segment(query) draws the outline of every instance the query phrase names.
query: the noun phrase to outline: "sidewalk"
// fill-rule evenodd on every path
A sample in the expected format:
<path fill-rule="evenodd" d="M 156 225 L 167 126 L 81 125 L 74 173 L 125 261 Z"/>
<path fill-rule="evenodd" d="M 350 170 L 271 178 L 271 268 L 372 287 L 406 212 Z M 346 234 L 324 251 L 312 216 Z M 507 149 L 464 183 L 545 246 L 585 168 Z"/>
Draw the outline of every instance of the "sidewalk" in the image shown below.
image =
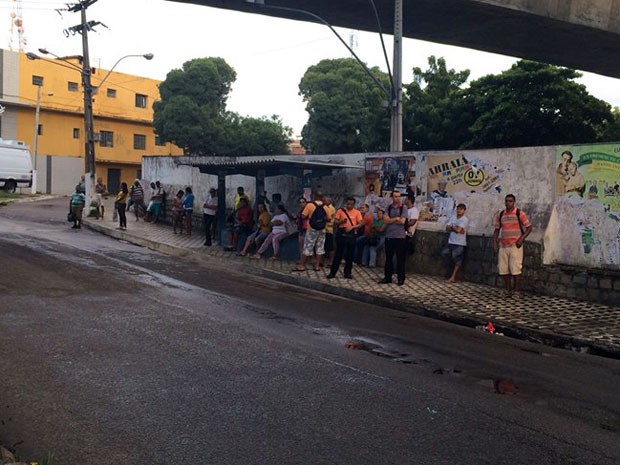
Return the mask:
<path fill-rule="evenodd" d="M 382 268 L 369 269 L 354 265 L 352 280 L 343 279 L 341 269 L 337 278 L 326 280 L 326 272 L 316 272 L 309 266 L 305 272 L 291 272 L 295 263 L 267 260 L 250 260 L 248 256 L 240 257 L 217 246 L 205 247 L 202 232 L 190 236 L 174 234 L 170 225 L 136 222 L 132 211 L 128 216 L 128 230 L 116 230 L 118 224 L 112 222 L 112 205 L 106 203 L 106 217 L 102 220 L 85 218 L 84 225 L 104 234 L 165 253 L 182 256 L 190 254 L 208 263 L 212 268 L 220 266 L 345 297 L 473 327 L 492 322 L 497 331 L 509 336 L 563 348 L 584 351 L 620 359 L 620 308 L 553 297 L 526 294 L 520 299 L 508 299 L 503 297 L 501 289 L 467 282 L 448 284 L 441 278 L 409 273 L 404 286 L 376 284 L 383 277 Z"/>

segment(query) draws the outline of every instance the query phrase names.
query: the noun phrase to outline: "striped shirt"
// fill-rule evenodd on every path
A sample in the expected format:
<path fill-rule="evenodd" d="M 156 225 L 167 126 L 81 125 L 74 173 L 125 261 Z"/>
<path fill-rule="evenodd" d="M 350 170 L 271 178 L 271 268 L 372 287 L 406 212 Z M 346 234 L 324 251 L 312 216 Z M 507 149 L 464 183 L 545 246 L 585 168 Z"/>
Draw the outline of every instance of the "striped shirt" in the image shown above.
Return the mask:
<path fill-rule="evenodd" d="M 516 214 L 518 209 L 514 208 L 511 212 L 504 210 L 502 215 L 500 211 L 495 215 L 494 224 L 495 229 L 501 229 L 499 243 L 500 241 L 500 247 L 510 247 L 518 241 L 522 234 L 521 227 Z M 527 228 L 531 226 L 531 224 L 526 214 L 520 209 L 520 216 L 522 228 Z M 500 222 L 500 213 L 501 215 L 501 225 Z"/>

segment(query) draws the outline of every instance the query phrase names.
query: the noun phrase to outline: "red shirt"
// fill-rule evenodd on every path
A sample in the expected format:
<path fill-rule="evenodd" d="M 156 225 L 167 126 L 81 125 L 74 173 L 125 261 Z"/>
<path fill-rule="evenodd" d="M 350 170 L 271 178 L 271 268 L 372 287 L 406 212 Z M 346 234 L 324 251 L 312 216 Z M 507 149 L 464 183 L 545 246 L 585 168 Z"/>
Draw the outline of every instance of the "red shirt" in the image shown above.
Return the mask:
<path fill-rule="evenodd" d="M 253 213 L 250 207 L 248 206 L 243 206 L 238 209 L 236 215 L 237 215 L 237 219 L 239 223 L 245 226 L 251 226 L 253 223 Z"/>

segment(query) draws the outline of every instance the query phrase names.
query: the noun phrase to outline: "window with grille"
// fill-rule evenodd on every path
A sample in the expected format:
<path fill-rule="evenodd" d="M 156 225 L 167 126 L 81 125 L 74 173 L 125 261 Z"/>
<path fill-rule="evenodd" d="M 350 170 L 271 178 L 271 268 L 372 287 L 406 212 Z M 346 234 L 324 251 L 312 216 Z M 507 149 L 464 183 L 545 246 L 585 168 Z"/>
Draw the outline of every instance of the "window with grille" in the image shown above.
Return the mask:
<path fill-rule="evenodd" d="M 110 131 L 101 131 L 99 135 L 99 142 L 101 147 L 113 147 L 113 143 L 114 133 Z"/>
<path fill-rule="evenodd" d="M 134 134 L 134 149 L 143 150 L 145 150 L 146 146 L 146 136 L 144 135 L 138 134 Z"/>

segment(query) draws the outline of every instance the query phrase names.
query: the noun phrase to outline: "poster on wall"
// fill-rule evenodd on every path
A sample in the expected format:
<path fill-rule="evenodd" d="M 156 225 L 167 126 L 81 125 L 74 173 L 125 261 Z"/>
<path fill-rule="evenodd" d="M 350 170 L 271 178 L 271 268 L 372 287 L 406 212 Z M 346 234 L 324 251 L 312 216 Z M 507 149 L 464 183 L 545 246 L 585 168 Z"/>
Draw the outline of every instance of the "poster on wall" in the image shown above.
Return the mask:
<path fill-rule="evenodd" d="M 463 154 L 456 153 L 451 155 L 432 156 L 429 160 L 428 187 L 428 192 L 432 193 L 437 191 L 440 183 L 445 186 L 445 190 L 452 195 L 459 191 L 465 190 L 469 192 L 486 192 L 494 187 L 500 177 L 500 175 L 496 168 L 481 160 L 472 160 L 468 158 Z"/>
<path fill-rule="evenodd" d="M 595 144 L 559 147 L 556 154 L 555 177 L 556 200 L 554 209 L 557 214 L 557 235 L 564 239 L 556 248 L 555 257 L 557 262 L 592 267 L 620 266 L 620 144 Z"/>
<path fill-rule="evenodd" d="M 620 144 L 599 144 L 564 147 L 559 148 L 557 152 L 556 184 L 556 196 L 569 196 L 585 198 L 599 202 L 604 205 L 606 211 L 620 211 Z"/>
<path fill-rule="evenodd" d="M 366 181 L 365 190 L 367 196 L 373 191 L 380 197 L 388 197 L 393 190 L 398 190 L 404 195 L 410 192 L 416 193 L 417 189 L 416 166 L 416 158 L 412 154 L 400 157 L 389 156 L 377 157 L 366 157 L 365 162 Z"/>

